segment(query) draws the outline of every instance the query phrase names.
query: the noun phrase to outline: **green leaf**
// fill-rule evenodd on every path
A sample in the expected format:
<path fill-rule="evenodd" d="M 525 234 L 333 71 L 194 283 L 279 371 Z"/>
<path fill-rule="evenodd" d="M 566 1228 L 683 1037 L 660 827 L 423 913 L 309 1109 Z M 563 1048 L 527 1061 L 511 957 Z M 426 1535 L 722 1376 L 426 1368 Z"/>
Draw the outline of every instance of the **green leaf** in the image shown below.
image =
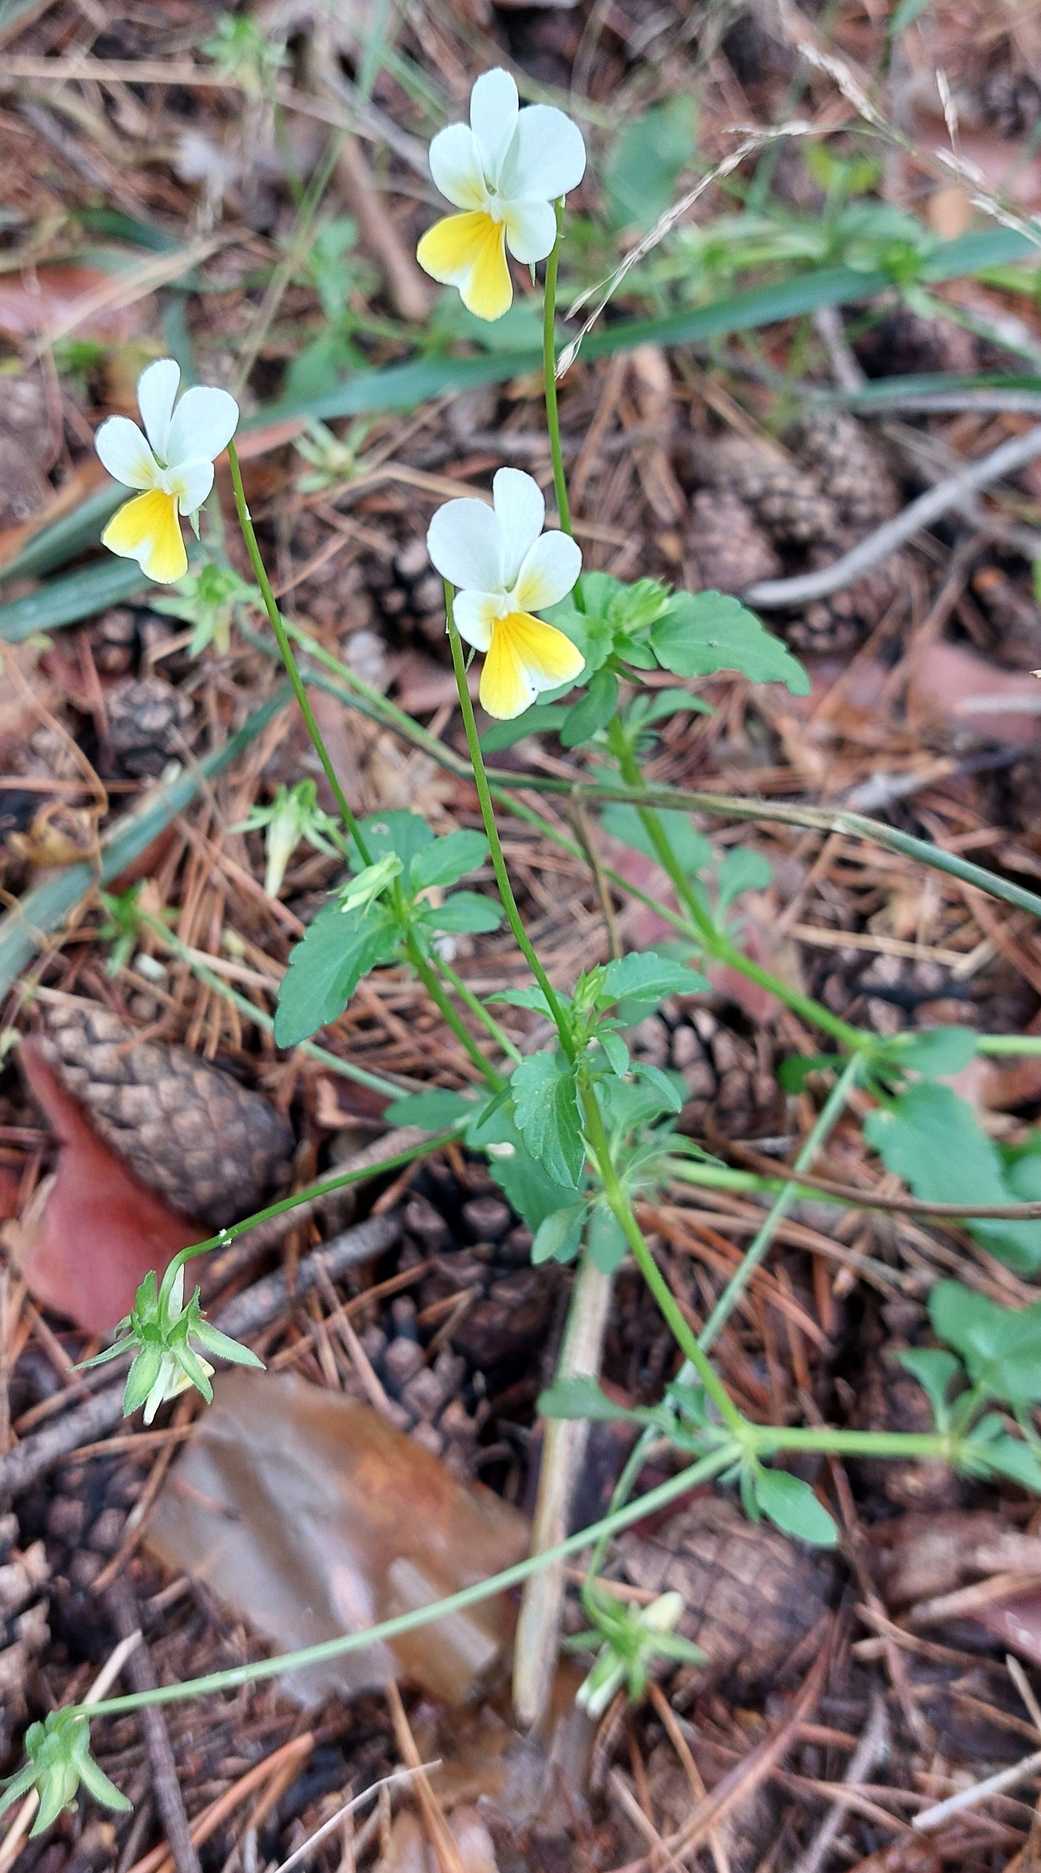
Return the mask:
<path fill-rule="evenodd" d="M 292 1047 L 339 1017 L 362 977 L 375 966 L 391 961 L 397 948 L 398 932 L 378 905 L 358 916 L 344 915 L 335 903 L 320 911 L 290 954 L 288 966 L 280 987 L 273 1034 L 279 1047 Z"/>
<path fill-rule="evenodd" d="M 459 933 L 488 933 L 498 929 L 502 921 L 502 909 L 497 899 L 470 891 L 460 891 L 451 895 L 440 906 L 424 905 L 419 913 L 421 920 L 434 930 Z"/>
<path fill-rule="evenodd" d="M 575 1190 L 553 1180 L 528 1149 L 515 1122 L 508 1097 L 495 1096 L 466 1134 L 468 1145 L 487 1152 L 489 1173 L 533 1235 L 547 1217 L 571 1206 L 575 1200 Z"/>
<path fill-rule="evenodd" d="M 612 1072 L 621 1079 L 628 1071 L 630 1064 L 630 1055 L 628 1047 L 619 1033 L 609 1031 L 599 1033 L 597 1037 Z"/>
<path fill-rule="evenodd" d="M 411 882 L 414 892 L 434 886 L 449 887 L 485 862 L 488 856 L 487 840 L 482 833 L 469 829 L 460 829 L 437 839 L 414 856 L 411 869 Z"/>
<path fill-rule="evenodd" d="M 936 1335 L 959 1354 L 974 1385 L 980 1386 L 996 1399 L 1014 1406 L 1029 1404 L 1041 1398 L 1041 1301 L 1022 1309 L 1007 1308 L 955 1281 L 941 1281 L 934 1286 L 929 1297 L 930 1320 Z"/>
<path fill-rule="evenodd" d="M 622 1264 L 628 1251 L 628 1245 L 623 1231 L 616 1218 L 604 1203 L 595 1203 L 591 1209 L 587 1235 L 587 1244 L 589 1256 L 594 1266 L 605 1275 L 613 1274 Z"/>
<path fill-rule="evenodd" d="M 599 1000 L 601 1006 L 624 999 L 629 1002 L 655 1006 L 665 997 L 672 994 L 691 995 L 704 992 L 709 986 L 705 978 L 682 963 L 651 951 L 633 952 L 609 963 L 604 969 L 602 990 Z"/>
<path fill-rule="evenodd" d="M 549 1261 L 564 1263 L 572 1261 L 579 1250 L 586 1211 L 585 1203 L 570 1205 L 550 1215 L 541 1223 L 534 1236 L 531 1253 L 532 1262 L 537 1265 Z"/>
<path fill-rule="evenodd" d="M 999 1435 L 978 1435 L 981 1426 L 977 1426 L 976 1431 L 968 1441 L 968 1453 L 965 1467 L 973 1474 L 1000 1474 L 1015 1482 L 1025 1489 L 1041 1494 L 1041 1462 L 1031 1446 L 1005 1432 Z M 981 1423 L 991 1429 L 987 1419 Z"/>
<path fill-rule="evenodd" d="M 551 1009 L 543 990 L 536 986 L 517 989 L 509 989 L 493 993 L 488 999 L 493 1002 L 506 1004 L 521 1008 L 534 1010 L 551 1018 Z M 559 998 L 567 1005 L 567 996 Z"/>
<path fill-rule="evenodd" d="M 882 1051 L 885 1057 L 928 1078 L 940 1078 L 959 1073 L 972 1059 L 977 1051 L 978 1035 L 970 1028 L 958 1026 L 932 1028 L 922 1033 L 901 1036 L 886 1045 Z"/>
<path fill-rule="evenodd" d="M 388 854 L 395 854 L 401 862 L 403 879 L 410 883 L 412 861 L 422 852 L 435 843 L 435 836 L 429 825 L 419 816 L 406 811 L 392 811 L 387 813 L 369 816 L 361 821 L 360 826 L 370 857 L 373 863 Z M 362 862 L 359 854 L 356 866 L 361 867 Z"/>
<path fill-rule="evenodd" d="M 695 152 L 696 107 L 693 93 L 683 89 L 670 100 L 641 111 L 620 131 L 613 143 L 604 166 L 603 179 L 609 219 L 615 227 L 647 228 L 667 209 L 674 198 L 680 174 L 691 162 Z"/>
<path fill-rule="evenodd" d="M 807 695 L 810 690 L 810 678 L 781 640 L 766 630 L 755 615 L 734 598 L 714 591 L 697 594 L 677 593 L 664 616 L 651 629 L 651 643 L 660 665 L 680 676 L 709 676 L 725 670 L 733 670 L 756 682 L 782 682 L 794 695 Z"/>
<path fill-rule="evenodd" d="M 573 1067 L 558 1053 L 544 1050 L 527 1057 L 515 1068 L 510 1081 L 517 1123 L 528 1149 L 556 1182 L 574 1188 L 579 1184 L 585 1156 Z"/>
<path fill-rule="evenodd" d="M 960 1363 L 952 1354 L 937 1348 L 912 1348 L 898 1351 L 896 1355 L 898 1363 L 916 1379 L 928 1396 L 937 1428 L 941 1430 L 945 1429 L 949 1420 L 949 1396 L 951 1385 L 961 1371 Z"/>
<path fill-rule="evenodd" d="M 650 1062 L 640 1061 L 635 1064 L 634 1073 L 636 1077 L 658 1093 L 661 1101 L 661 1110 L 675 1115 L 681 1112 L 687 1095 L 680 1075 L 668 1073 Z"/>
<path fill-rule="evenodd" d="M 720 911 L 725 911 L 736 898 L 749 891 L 766 889 L 773 878 L 773 868 L 765 855 L 749 847 L 734 847 L 724 853 L 719 865 L 716 883 L 717 898 Z"/>
<path fill-rule="evenodd" d="M 810 1056 L 794 1056 L 784 1059 L 780 1064 L 777 1071 L 778 1080 L 783 1090 L 790 1093 L 802 1092 L 810 1078 L 821 1072 L 836 1073 L 844 1064 L 843 1057 L 838 1055 L 817 1054 Z"/>
<path fill-rule="evenodd" d="M 558 703 L 536 704 L 512 720 L 496 722 L 480 736 L 480 745 L 485 754 L 497 753 L 514 745 L 519 741 L 531 735 L 558 730 L 570 712 L 568 706 Z"/>
<path fill-rule="evenodd" d="M 409 1126 L 415 1125 L 433 1131 L 456 1125 L 460 1120 L 472 1116 L 475 1109 L 471 1098 L 448 1089 L 432 1089 L 422 1092 L 404 1095 L 387 1105 L 384 1116 L 394 1125 Z"/>
<path fill-rule="evenodd" d="M 688 814 L 672 809 L 656 810 L 656 815 L 688 879 L 693 878 L 713 864 L 715 855 L 710 841 L 694 827 Z M 637 808 L 632 804 L 616 803 L 607 807 L 602 814 L 603 829 L 609 836 L 660 863 Z"/>
<path fill-rule="evenodd" d="M 833 1519 L 807 1483 L 785 1471 L 760 1468 L 753 1475 L 753 1499 L 760 1513 L 786 1534 L 811 1545 L 834 1546 L 838 1539 L 838 1529 Z"/>
<path fill-rule="evenodd" d="M 629 710 L 628 727 L 644 731 L 659 721 L 679 713 L 697 713 L 711 716 L 714 712 L 712 705 L 702 698 L 683 689 L 672 687 L 667 687 L 647 692 L 638 698 Z"/>
<path fill-rule="evenodd" d="M 603 667 L 593 675 L 584 697 L 570 708 L 560 734 L 561 743 L 568 748 L 577 747 L 590 740 L 611 721 L 617 711 L 619 690 L 617 677 L 609 670 Z"/>
<path fill-rule="evenodd" d="M 949 1088 L 926 1080 L 911 1085 L 887 1106 L 870 1114 L 865 1126 L 865 1136 L 882 1157 L 888 1169 L 902 1178 L 921 1200 L 984 1205 L 1013 1203 L 1018 1199 L 1008 1183 L 1000 1154 L 979 1126 L 972 1108 Z M 979 1220 L 968 1220 L 964 1226 L 993 1253 L 1019 1272 L 1030 1273 L 1041 1267 L 1041 1221 Z"/>

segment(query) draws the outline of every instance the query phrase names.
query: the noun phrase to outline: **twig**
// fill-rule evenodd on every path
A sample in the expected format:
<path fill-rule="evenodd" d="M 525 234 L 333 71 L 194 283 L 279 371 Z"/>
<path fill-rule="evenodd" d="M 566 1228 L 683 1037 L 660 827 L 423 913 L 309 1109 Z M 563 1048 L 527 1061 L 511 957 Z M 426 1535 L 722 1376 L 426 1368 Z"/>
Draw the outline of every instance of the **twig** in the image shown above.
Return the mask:
<path fill-rule="evenodd" d="M 200 1864 L 190 1833 L 165 1717 L 161 1707 L 146 1706 L 140 1714 L 152 1779 L 152 1789 L 173 1857 L 176 1873 L 201 1873 Z M 140 1641 L 127 1658 L 126 1675 L 133 1691 L 154 1691 L 158 1682 L 150 1652 L 141 1634 L 140 1610 L 129 1578 L 124 1574 L 107 1590 L 118 1633 L 126 1640 L 133 1634 Z"/>
<path fill-rule="evenodd" d="M 933 1830 L 955 1814 L 976 1806 L 990 1795 L 1000 1793 L 1041 1769 L 1041 1751 L 1037 1751 L 1016 1763 L 922 1811 L 912 1819 L 911 1826 L 918 1831 Z"/>
<path fill-rule="evenodd" d="M 399 1237 L 400 1224 L 396 1217 L 389 1215 L 370 1218 L 319 1247 L 301 1262 L 292 1283 L 282 1271 L 255 1283 L 216 1315 L 214 1325 L 235 1338 L 244 1338 L 269 1324 L 289 1302 L 308 1293 L 317 1283 L 323 1270 L 332 1279 L 349 1269 L 374 1258 Z M 0 1457 L 0 1501 L 15 1496 L 82 1445 L 96 1441 L 121 1419 L 122 1380 L 93 1395 L 90 1399 Z"/>
<path fill-rule="evenodd" d="M 1041 1200 L 1015 1204 L 978 1206 L 875 1195 L 854 1185 L 848 1185 L 810 1173 L 790 1171 L 785 1167 L 776 1167 L 771 1159 L 752 1149 L 732 1142 L 730 1147 L 733 1155 L 755 1172 L 779 1183 L 800 1185 L 811 1191 L 817 1191 L 866 1209 L 951 1219 L 972 1219 L 1014 1221 L 1041 1220 Z"/>
<path fill-rule="evenodd" d="M 872 1695 L 867 1722 L 856 1748 L 850 1758 L 842 1781 L 851 1787 L 863 1780 L 886 1755 L 889 1742 L 889 1727 L 884 1700 L 877 1689 Z M 797 1863 L 794 1873 L 819 1873 L 835 1841 L 850 1804 L 842 1795 L 837 1795 L 815 1838 Z"/>
<path fill-rule="evenodd" d="M 513 1694 L 518 1723 L 525 1729 L 534 1727 L 544 1715 L 556 1659 L 565 1580 L 561 1563 L 538 1572 L 525 1584 L 514 1649 Z M 567 1532 L 568 1513 L 574 1484 L 585 1453 L 590 1427 L 589 1419 L 549 1419 L 544 1422 L 543 1443 L 530 1552 L 536 1553 L 556 1546 Z M 585 1245 L 569 1306 L 567 1326 L 555 1376 L 557 1384 L 577 1376 L 598 1378 L 613 1281 L 595 1266 Z"/>
<path fill-rule="evenodd" d="M 1024 434 L 1007 440 L 992 452 L 928 490 L 829 567 L 793 578 L 761 581 L 747 588 L 742 597 L 760 609 L 775 609 L 798 605 L 826 597 L 853 582 L 966 496 L 1033 461 L 1041 452 L 1041 425 L 1036 425 Z"/>
<path fill-rule="evenodd" d="M 288 1873 L 291 1868 L 299 1864 L 310 1851 L 348 1815 L 382 1789 L 427 1773 L 440 1767 L 440 1759 L 397 1770 L 380 1779 L 344 1804 L 331 1816 L 297 1849 L 275 1869 L 275 1873 Z"/>

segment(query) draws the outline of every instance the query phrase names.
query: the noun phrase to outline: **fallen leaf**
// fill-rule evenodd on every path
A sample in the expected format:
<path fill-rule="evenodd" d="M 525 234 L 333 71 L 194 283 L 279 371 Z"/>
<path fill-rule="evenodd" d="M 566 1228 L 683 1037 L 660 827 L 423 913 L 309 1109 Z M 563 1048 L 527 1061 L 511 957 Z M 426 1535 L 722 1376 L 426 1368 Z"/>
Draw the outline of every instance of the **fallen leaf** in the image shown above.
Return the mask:
<path fill-rule="evenodd" d="M 992 741 L 1008 746 L 1025 747 L 1035 745 L 1041 737 L 1041 697 L 1032 672 L 1007 672 L 969 649 L 942 641 L 925 644 L 911 659 L 907 695 L 908 712 L 912 722 L 937 723 L 964 738 Z"/>
<path fill-rule="evenodd" d="M 61 1145 L 56 1172 L 39 1191 L 22 1219 L 5 1225 L 5 1239 L 34 1298 L 92 1333 L 107 1333 L 129 1309 L 139 1282 L 150 1269 L 162 1270 L 176 1251 L 207 1234 L 204 1228 L 176 1214 L 134 1179 L 121 1160 L 100 1140 L 33 1040 L 26 1040 L 19 1055 L 28 1084 Z"/>
<path fill-rule="evenodd" d="M 164 1488 L 149 1527 L 149 1544 L 168 1565 L 202 1578 L 224 1604 L 279 1650 L 310 1645 L 429 1603 L 508 1567 L 526 1550 L 527 1522 L 482 1485 L 464 1486 L 433 1453 L 367 1408 L 294 1376 L 232 1372 L 215 1379 L 215 1401 Z M 286 1691 L 306 1703 L 384 1686 L 401 1675 L 447 1703 L 464 1704 L 502 1661 L 513 1623 L 512 1603 L 503 1595 L 384 1644 L 372 1645 L 286 1677 Z"/>
<path fill-rule="evenodd" d="M 30 273 L 10 273 L 0 277 L 0 332 L 11 338 L 35 337 L 60 325 L 64 329 L 74 320 L 80 337 L 97 336 L 113 339 L 126 338 L 146 322 L 147 302 L 140 300 L 129 306 L 109 302 L 80 320 L 76 311 L 111 287 L 113 275 L 93 266 L 64 264 L 38 268 Z"/>

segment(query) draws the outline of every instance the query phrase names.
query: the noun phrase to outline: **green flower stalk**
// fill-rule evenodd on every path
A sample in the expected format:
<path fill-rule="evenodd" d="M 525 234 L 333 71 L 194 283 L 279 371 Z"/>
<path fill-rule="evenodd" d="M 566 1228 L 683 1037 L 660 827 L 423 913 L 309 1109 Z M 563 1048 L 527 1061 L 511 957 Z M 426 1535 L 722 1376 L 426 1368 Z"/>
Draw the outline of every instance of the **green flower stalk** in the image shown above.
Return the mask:
<path fill-rule="evenodd" d="M 0 1786 L 0 1815 L 33 1789 L 38 1792 L 39 1803 L 29 1838 L 42 1834 L 66 1809 L 74 1809 L 81 1785 L 101 1805 L 119 1813 L 131 1812 L 132 1804 L 91 1757 L 89 1719 L 68 1709 L 52 1712 L 43 1721 L 32 1724 L 25 1735 L 26 1764 Z"/>
<path fill-rule="evenodd" d="M 209 1323 L 203 1316 L 198 1287 L 185 1305 L 184 1298 L 184 1264 L 165 1274 L 161 1287 L 154 1271 L 149 1271 L 138 1288 L 131 1312 L 118 1324 L 115 1344 L 84 1364 L 83 1368 L 98 1366 L 133 1352 L 121 1407 L 126 1418 L 143 1406 L 144 1423 L 151 1424 L 160 1406 L 193 1385 L 208 1404 L 212 1399 L 211 1375 L 215 1369 L 199 1348 L 237 1364 L 263 1369 L 263 1362 L 256 1354 Z"/>

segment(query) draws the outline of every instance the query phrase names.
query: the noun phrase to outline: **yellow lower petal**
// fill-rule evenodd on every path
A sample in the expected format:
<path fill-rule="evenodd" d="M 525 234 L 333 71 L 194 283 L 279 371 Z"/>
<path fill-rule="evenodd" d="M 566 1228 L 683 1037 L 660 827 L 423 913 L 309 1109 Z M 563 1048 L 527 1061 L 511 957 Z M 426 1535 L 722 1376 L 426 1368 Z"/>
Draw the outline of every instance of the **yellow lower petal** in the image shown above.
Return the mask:
<path fill-rule="evenodd" d="M 487 321 L 494 321 L 507 311 L 512 303 L 513 289 L 505 252 L 505 226 L 482 211 L 470 211 L 447 217 L 434 224 L 420 240 L 417 250 L 417 261 L 430 276 L 441 283 L 458 287 L 464 304 L 477 316 Z"/>
<path fill-rule="evenodd" d="M 187 570 L 187 557 L 178 517 L 176 496 L 156 489 L 138 495 L 119 508 L 102 533 L 102 544 L 119 556 L 136 559 L 146 576 L 160 583 L 171 583 L 181 578 Z"/>
<path fill-rule="evenodd" d="M 483 668 L 480 689 L 480 701 L 488 713 L 498 719 L 512 719 L 529 707 L 539 692 L 576 679 L 584 669 L 584 657 L 568 637 L 556 628 L 526 613 L 513 613 L 495 623 L 490 648 Z"/>

